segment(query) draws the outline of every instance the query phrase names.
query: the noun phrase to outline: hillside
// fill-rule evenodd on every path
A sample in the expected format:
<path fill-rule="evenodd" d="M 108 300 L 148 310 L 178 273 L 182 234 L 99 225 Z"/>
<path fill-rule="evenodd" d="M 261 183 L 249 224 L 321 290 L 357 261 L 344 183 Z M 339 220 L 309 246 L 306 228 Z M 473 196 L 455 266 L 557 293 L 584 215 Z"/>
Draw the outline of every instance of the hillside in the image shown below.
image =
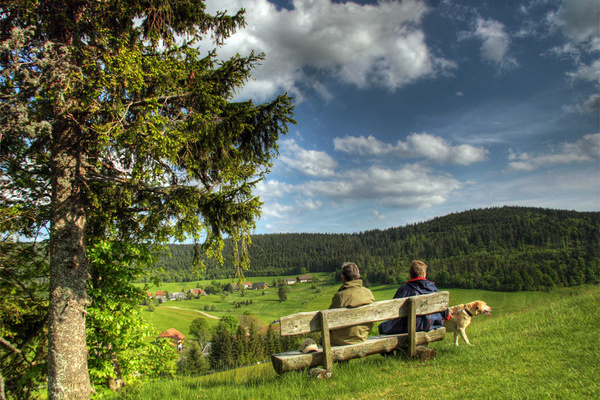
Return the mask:
<path fill-rule="evenodd" d="M 422 259 L 430 266 L 429 278 L 446 287 L 475 288 L 494 290 L 546 290 L 551 288 L 598 282 L 600 278 L 600 213 L 517 207 L 504 207 L 465 211 L 402 227 L 348 234 L 311 234 L 307 233 L 258 235 L 253 236 L 250 252 L 252 266 L 245 276 L 274 276 L 316 272 L 335 271 L 345 261 L 355 261 L 360 267 L 365 282 L 400 283 L 407 279 L 406 269 L 412 259 Z M 233 277 L 235 269 L 231 262 L 231 243 L 227 242 L 225 250 L 225 262 L 222 266 L 209 261 L 207 269 L 198 276 L 191 268 L 194 251 L 194 245 L 170 245 L 172 258 L 163 257 L 156 265 L 164 270 L 160 278 L 166 281 L 187 281 Z"/>
<path fill-rule="evenodd" d="M 596 315 L 600 302 L 600 289 L 596 286 L 583 286 L 570 289 L 562 289 L 548 293 L 504 293 L 463 290 L 451 291 L 451 303 L 482 298 L 494 307 L 493 317 L 476 317 L 467 332 L 474 346 L 454 346 L 451 333 L 442 341 L 430 344 L 438 353 L 437 359 L 423 363 L 400 358 L 373 356 L 352 360 L 346 365 L 335 364 L 333 378 L 326 380 L 312 380 L 305 372 L 289 373 L 277 377 L 270 363 L 198 377 L 186 377 L 164 378 L 159 381 L 128 385 L 121 393 L 108 393 L 106 399 L 150 400 L 167 399 L 217 399 L 222 400 L 285 399 L 423 399 L 433 397 L 441 399 L 592 399 L 600 397 L 600 365 L 597 361 Z"/>

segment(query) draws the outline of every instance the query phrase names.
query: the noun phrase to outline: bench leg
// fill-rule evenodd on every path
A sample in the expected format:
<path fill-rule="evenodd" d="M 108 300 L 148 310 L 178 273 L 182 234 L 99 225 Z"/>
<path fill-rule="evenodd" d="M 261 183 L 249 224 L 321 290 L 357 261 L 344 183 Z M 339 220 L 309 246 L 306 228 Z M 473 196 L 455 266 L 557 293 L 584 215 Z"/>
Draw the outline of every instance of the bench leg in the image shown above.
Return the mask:
<path fill-rule="evenodd" d="M 322 312 L 319 312 L 321 321 L 322 337 L 323 359 L 323 367 L 329 374 L 331 376 L 333 364 L 333 359 L 331 350 L 330 335 L 326 313 Z"/>
<path fill-rule="evenodd" d="M 407 351 L 407 355 L 412 358 L 416 355 L 416 303 L 414 299 L 409 297 L 407 300 L 408 308 L 407 325 L 409 342 Z"/>

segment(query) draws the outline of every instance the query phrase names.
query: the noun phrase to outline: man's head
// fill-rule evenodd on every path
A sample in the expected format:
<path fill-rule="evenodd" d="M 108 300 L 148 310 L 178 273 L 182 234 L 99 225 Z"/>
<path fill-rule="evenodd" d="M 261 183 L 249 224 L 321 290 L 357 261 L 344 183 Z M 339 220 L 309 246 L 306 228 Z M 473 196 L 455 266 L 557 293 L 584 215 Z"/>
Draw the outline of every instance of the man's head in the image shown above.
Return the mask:
<path fill-rule="evenodd" d="M 411 264 L 409 270 L 409 274 L 411 279 L 420 278 L 425 278 L 426 276 L 428 266 L 423 262 L 418 260 L 414 260 Z"/>
<path fill-rule="evenodd" d="M 348 262 L 342 265 L 342 276 L 345 281 L 350 281 L 355 280 L 360 278 L 359 268 L 356 264 L 351 262 Z"/>

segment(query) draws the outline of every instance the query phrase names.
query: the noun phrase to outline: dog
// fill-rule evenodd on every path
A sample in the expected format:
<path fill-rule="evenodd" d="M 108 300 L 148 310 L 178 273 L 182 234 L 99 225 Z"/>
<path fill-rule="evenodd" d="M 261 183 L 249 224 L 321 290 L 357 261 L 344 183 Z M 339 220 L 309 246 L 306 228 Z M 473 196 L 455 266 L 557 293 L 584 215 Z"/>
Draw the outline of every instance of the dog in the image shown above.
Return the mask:
<path fill-rule="evenodd" d="M 478 300 L 470 303 L 457 305 L 449 308 L 449 319 L 443 321 L 447 332 L 454 332 L 454 343 L 457 347 L 459 344 L 459 334 L 468 346 L 471 344 L 466 334 L 466 328 L 470 325 L 472 317 L 482 314 L 485 314 L 491 317 L 492 308 L 490 307 L 483 301 Z"/>

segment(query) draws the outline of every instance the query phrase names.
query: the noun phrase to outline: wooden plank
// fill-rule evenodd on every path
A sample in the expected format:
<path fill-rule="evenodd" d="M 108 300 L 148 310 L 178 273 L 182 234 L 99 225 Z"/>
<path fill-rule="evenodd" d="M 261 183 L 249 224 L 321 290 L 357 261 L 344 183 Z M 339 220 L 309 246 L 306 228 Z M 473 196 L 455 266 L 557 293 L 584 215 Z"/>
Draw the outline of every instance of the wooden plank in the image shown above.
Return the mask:
<path fill-rule="evenodd" d="M 329 326 L 326 313 L 320 312 L 319 314 L 320 316 L 322 331 L 321 337 L 323 346 L 322 350 L 323 354 L 323 366 L 325 370 L 331 372 L 333 367 L 333 362 L 331 348 L 330 339 L 330 335 Z"/>
<path fill-rule="evenodd" d="M 399 348 L 406 348 L 408 345 L 408 334 L 400 334 L 398 335 L 389 335 L 369 337 L 367 341 L 357 344 L 342 346 L 335 346 L 331 347 L 332 362 L 337 362 L 395 350 Z M 323 352 L 321 348 L 320 351 L 306 354 L 296 351 L 274 354 L 270 357 L 275 371 L 279 374 L 295 370 L 316 367 L 324 364 L 323 357 Z M 444 338 L 446 330 L 443 327 L 436 330 L 427 332 L 417 332 L 415 336 L 415 345 L 424 345 Z"/>
<path fill-rule="evenodd" d="M 399 317 L 406 317 L 408 314 L 408 307 L 405 303 L 408 298 L 403 298 L 377 302 L 363 306 L 349 309 L 345 308 L 324 310 L 327 315 L 327 320 L 329 324 L 329 329 L 336 329 L 359 324 L 370 322 L 382 321 Z M 318 315 L 319 311 L 313 311 L 294 314 L 280 318 L 280 329 L 283 336 L 303 334 L 321 331 L 321 323 Z M 448 308 L 449 297 L 449 293 L 447 291 L 415 296 L 416 315 L 429 314 L 442 311 Z"/>
<path fill-rule="evenodd" d="M 414 297 L 410 297 L 407 301 L 408 306 L 409 310 L 408 312 L 407 321 L 408 343 L 407 350 L 409 357 L 414 357 L 416 353 L 416 312 L 415 301 Z"/>

